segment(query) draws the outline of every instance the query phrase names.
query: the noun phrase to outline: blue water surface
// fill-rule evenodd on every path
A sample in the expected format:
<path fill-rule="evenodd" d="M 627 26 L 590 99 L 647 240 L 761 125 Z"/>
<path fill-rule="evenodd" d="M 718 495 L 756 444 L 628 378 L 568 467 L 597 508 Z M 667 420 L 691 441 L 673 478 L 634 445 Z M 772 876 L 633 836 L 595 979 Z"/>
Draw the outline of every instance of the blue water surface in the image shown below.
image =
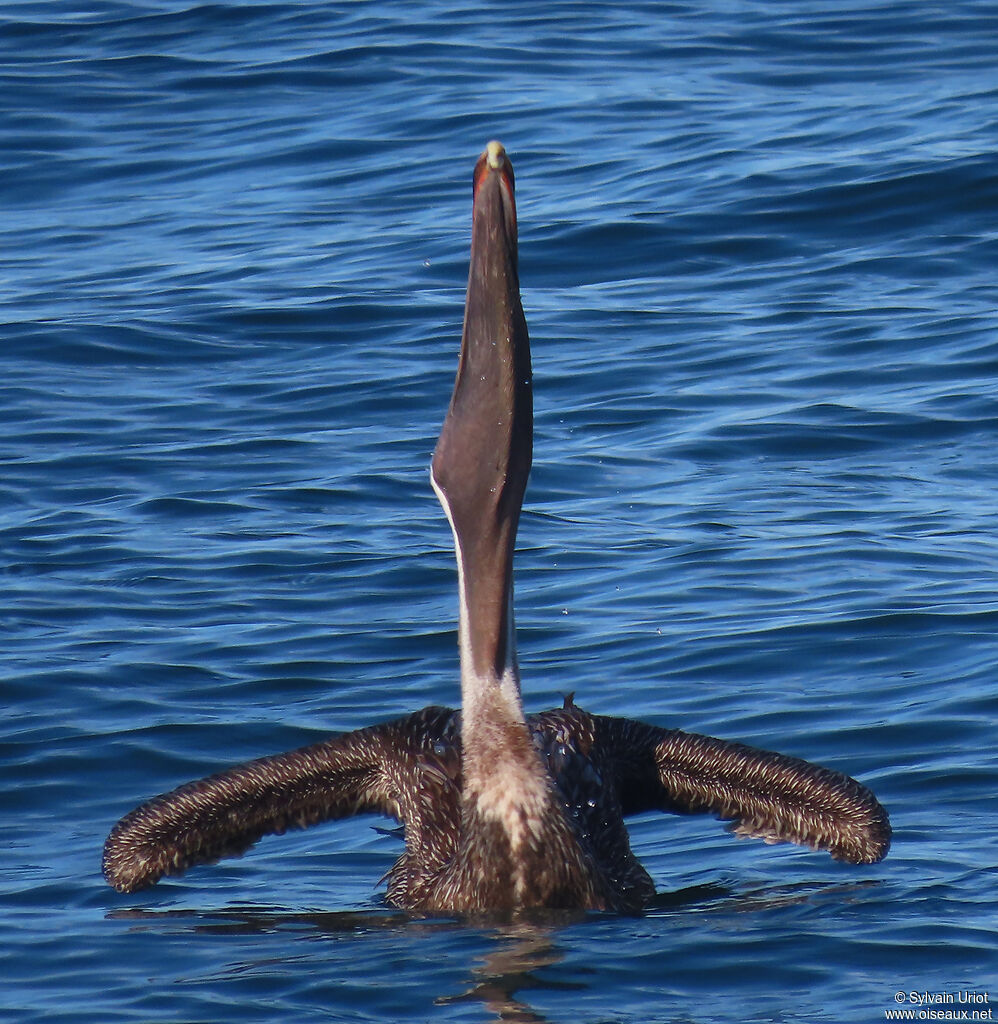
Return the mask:
<path fill-rule="evenodd" d="M 998 994 L 995 819 L 998 634 L 998 39 L 991 2 L 875 2 L 520 3 L 125 0 L 78 4 L 25 0 L 0 6 L 0 675 L 5 713 L 0 721 L 0 1016 L 13 1022 L 266 1021 L 875 1022 L 921 992 Z M 523 293 L 533 344 L 537 420 L 534 469 L 520 532 L 516 606 L 527 708 L 540 711 L 573 690 L 581 706 L 778 749 L 848 772 L 872 787 L 891 812 L 896 842 L 882 865 L 854 869 L 808 851 L 734 840 L 712 819 L 635 818 L 632 843 L 664 895 L 643 919 L 590 915 L 509 925 L 409 919 L 384 907 L 378 882 L 400 849 L 365 818 L 264 840 L 248 855 L 124 897 L 101 880 L 100 847 L 113 822 L 142 799 L 230 764 L 458 697 L 455 575 L 449 530 L 429 488 L 427 466 L 454 379 L 467 262 L 472 164 L 491 137 L 503 139 L 516 167 Z"/>

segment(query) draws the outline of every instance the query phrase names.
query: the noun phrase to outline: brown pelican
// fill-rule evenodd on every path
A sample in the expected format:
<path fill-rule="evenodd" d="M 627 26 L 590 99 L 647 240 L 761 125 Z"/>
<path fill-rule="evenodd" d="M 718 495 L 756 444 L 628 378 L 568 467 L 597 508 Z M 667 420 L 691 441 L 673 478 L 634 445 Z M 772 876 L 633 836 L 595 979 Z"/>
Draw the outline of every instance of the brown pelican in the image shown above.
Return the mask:
<path fill-rule="evenodd" d="M 652 881 L 630 850 L 624 817 L 652 809 L 681 814 L 709 813 L 730 821 L 737 835 L 797 843 L 852 863 L 875 863 L 885 855 L 891 838 L 887 814 L 870 791 L 846 775 L 788 756 L 632 720 L 588 714 L 567 698 L 563 708 L 524 716 L 515 643 L 512 566 L 516 532 L 532 456 L 531 352 L 519 291 L 514 171 L 502 145 L 491 141 L 474 168 L 471 258 L 461 350 L 453 394 L 432 461 L 431 481 L 452 527 L 457 559 L 460 606 L 461 711 L 435 707 L 293 751 L 252 761 L 156 797 L 119 820 L 104 846 L 103 871 L 111 886 L 130 893 L 192 866 L 243 852 L 263 835 L 371 811 L 391 816 L 404 826 L 405 849 L 388 876 L 388 902 L 409 910 L 504 911 L 534 907 L 599 909 L 638 913 L 655 893 Z"/>

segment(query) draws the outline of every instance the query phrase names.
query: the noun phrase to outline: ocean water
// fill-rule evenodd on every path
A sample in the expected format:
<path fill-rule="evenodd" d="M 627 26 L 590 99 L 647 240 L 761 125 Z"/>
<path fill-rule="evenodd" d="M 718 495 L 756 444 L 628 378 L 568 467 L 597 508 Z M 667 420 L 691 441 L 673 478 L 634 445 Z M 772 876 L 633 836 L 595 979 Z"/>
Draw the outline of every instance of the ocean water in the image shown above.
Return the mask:
<path fill-rule="evenodd" d="M 998 1000 L 995 813 L 998 784 L 998 41 L 993 3 L 951 2 L 400 3 L 120 1 L 79 4 L 25 0 L 0 6 L 0 684 L 5 712 L 0 721 L 0 1018 L 16 1022 L 269 1021 L 873 1022 L 918 1006 L 909 993 L 988 995 L 984 1010 Z M 580 706 L 774 748 L 846 771 L 871 786 L 893 815 L 895 845 L 882 865 L 853 869 L 807 851 L 734 840 L 715 820 L 635 818 L 632 842 L 663 895 L 642 919 L 586 914 L 503 926 L 407 917 L 384 907 L 378 882 L 400 849 L 369 817 L 266 840 L 247 855 L 126 897 L 101 880 L 100 847 L 115 819 L 147 797 L 230 764 L 458 697 L 455 575 L 448 527 L 429 487 L 427 465 L 453 383 L 466 278 L 472 164 L 489 138 L 502 139 L 516 165 L 524 304 L 531 330 L 537 414 L 534 469 L 519 537 L 517 607 L 526 706 L 539 711 L 573 691 Z"/>

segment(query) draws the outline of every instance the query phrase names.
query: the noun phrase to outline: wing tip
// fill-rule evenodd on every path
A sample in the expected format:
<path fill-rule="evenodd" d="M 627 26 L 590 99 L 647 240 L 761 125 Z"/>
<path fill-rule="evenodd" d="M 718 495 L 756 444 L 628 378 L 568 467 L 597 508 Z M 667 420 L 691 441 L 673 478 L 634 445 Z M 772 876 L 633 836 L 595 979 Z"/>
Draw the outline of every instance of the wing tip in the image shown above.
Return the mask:
<path fill-rule="evenodd" d="M 109 835 L 104 847 L 102 857 L 102 874 L 108 884 L 118 892 L 124 894 L 133 893 L 152 886 L 166 873 L 156 863 L 157 858 L 144 855 L 121 827 L 128 819 L 122 819 Z"/>
<path fill-rule="evenodd" d="M 834 859 L 854 864 L 875 864 L 887 856 L 892 833 L 887 812 L 870 790 L 845 774 L 793 757 L 704 736 L 675 731 L 658 745 L 658 765 L 663 785 L 685 813 L 709 811 L 732 823 L 730 830 L 740 837 L 760 838 L 769 843 L 788 842 L 829 853 Z"/>
<path fill-rule="evenodd" d="M 883 860 L 891 847 L 892 831 L 887 812 L 869 790 L 850 779 L 855 789 L 851 795 L 853 803 L 847 808 L 836 808 L 837 813 L 810 812 L 800 807 L 789 805 L 769 809 L 770 813 L 734 816 L 728 830 L 740 838 L 757 838 L 771 844 L 788 842 L 817 851 L 824 851 L 837 861 L 857 865 L 873 865 Z"/>

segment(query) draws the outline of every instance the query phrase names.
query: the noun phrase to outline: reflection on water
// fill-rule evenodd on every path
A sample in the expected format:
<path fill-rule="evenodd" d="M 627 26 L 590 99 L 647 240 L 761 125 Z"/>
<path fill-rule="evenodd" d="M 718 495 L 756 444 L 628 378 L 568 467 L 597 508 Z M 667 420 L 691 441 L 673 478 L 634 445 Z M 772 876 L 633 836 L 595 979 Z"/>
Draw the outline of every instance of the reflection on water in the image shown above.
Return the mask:
<path fill-rule="evenodd" d="M 473 918 L 449 917 L 424 917 L 389 911 L 379 912 L 284 913 L 260 907 L 218 912 L 129 910 L 112 912 L 108 919 L 128 921 L 137 929 L 209 935 L 286 934 L 294 939 L 350 934 L 362 940 L 365 935 L 394 931 L 406 936 L 445 932 L 460 933 L 471 927 L 485 938 L 491 949 L 470 965 L 465 991 L 436 994 L 435 1004 L 482 1003 L 496 1021 L 538 1022 L 547 1019 L 533 1010 L 519 995 L 533 990 L 568 991 L 587 987 L 583 982 L 570 982 L 537 973 L 558 963 L 564 955 L 556 940 L 559 929 L 586 921 L 586 917 L 603 917 L 580 911 L 534 911 L 515 914 L 515 921 L 484 914 Z"/>
<path fill-rule="evenodd" d="M 427 916 L 386 909 L 361 912 L 287 912 L 260 905 L 216 911 L 131 909 L 109 912 L 108 920 L 127 922 L 131 930 L 176 935 L 226 937 L 280 934 L 288 940 L 280 959 L 269 958 L 266 966 L 291 965 L 302 959 L 301 941 L 311 943 L 335 936 L 351 936 L 359 942 L 394 933 L 409 946 L 415 937 L 434 935 L 474 936 L 480 943 L 462 970 L 466 972 L 464 985 L 431 994 L 435 1005 L 482 1004 L 492 1020 L 534 1024 L 549 1019 L 531 1005 L 529 993 L 566 993 L 588 991 L 598 980 L 587 980 L 588 972 L 559 972 L 550 970 L 563 962 L 567 948 L 560 939 L 566 930 L 614 921 L 616 915 L 579 911 L 530 910 L 509 914 Z M 657 894 L 643 918 L 669 931 L 678 920 L 676 914 L 763 914 L 776 908 L 802 905 L 828 895 L 841 900 L 879 883 L 871 881 L 841 884 L 812 882 L 759 887 L 742 892 L 720 884 L 699 885 Z M 259 968 L 260 962 L 229 965 L 228 974 L 241 975 Z M 378 978 L 377 983 L 394 984 L 392 978 Z"/>
<path fill-rule="evenodd" d="M 560 962 L 564 954 L 553 938 L 553 930 L 537 925 L 513 925 L 494 935 L 496 948 L 472 968 L 472 977 L 470 987 L 458 995 L 437 997 L 436 1004 L 443 1005 L 464 1002 L 481 1002 L 497 1021 L 511 1021 L 533 1024 L 547 1020 L 516 994 L 541 989 L 566 992 L 586 988 L 583 982 L 557 981 L 537 973 Z"/>

